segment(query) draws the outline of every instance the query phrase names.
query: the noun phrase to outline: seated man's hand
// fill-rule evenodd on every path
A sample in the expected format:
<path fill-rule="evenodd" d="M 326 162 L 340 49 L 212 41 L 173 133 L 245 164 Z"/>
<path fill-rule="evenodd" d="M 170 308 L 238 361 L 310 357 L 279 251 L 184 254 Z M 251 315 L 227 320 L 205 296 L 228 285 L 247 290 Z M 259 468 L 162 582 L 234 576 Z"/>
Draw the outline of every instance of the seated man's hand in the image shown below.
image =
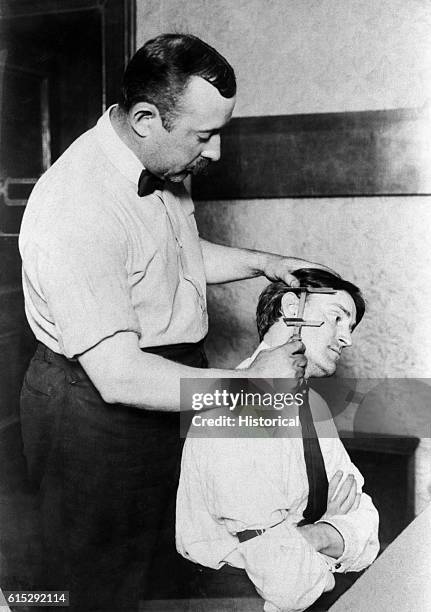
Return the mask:
<path fill-rule="evenodd" d="M 349 474 L 340 487 L 340 485 L 343 475 L 343 471 L 337 471 L 331 479 L 328 486 L 327 510 L 322 517 L 323 520 L 332 516 L 343 514 L 356 510 L 359 507 L 361 495 L 360 491 L 358 492 L 356 480 L 352 474 Z"/>
<path fill-rule="evenodd" d="M 356 481 L 353 475 L 349 474 L 342 484 L 343 472 L 338 470 L 331 479 L 328 486 L 328 496 L 327 509 L 321 520 L 328 519 L 333 516 L 342 514 L 346 514 L 357 509 L 360 502 L 361 492 L 358 493 Z M 299 527 L 301 534 L 310 544 L 317 551 L 337 559 L 342 555 L 344 548 L 344 541 L 340 533 L 331 525 L 327 523 L 316 523 Z"/>
<path fill-rule="evenodd" d="M 344 548 L 344 540 L 340 533 L 332 525 L 325 523 L 318 523 L 314 524 L 306 525 L 297 528 L 301 534 L 317 552 L 325 554 L 334 558 L 338 558 L 343 554 Z"/>
<path fill-rule="evenodd" d="M 290 378 L 296 381 L 304 377 L 305 369 L 307 363 L 307 359 L 304 354 L 305 348 L 304 344 L 300 341 L 290 341 L 285 344 L 277 347 L 261 351 L 249 368 L 245 369 L 251 378 Z"/>

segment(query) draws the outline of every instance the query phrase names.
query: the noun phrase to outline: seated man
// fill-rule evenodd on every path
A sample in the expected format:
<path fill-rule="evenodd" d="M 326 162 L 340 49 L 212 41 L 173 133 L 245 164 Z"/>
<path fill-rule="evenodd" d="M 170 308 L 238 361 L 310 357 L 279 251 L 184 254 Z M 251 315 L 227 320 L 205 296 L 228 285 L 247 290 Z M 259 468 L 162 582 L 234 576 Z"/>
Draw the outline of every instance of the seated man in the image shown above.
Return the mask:
<path fill-rule="evenodd" d="M 317 393 L 311 389 L 306 402 L 314 435 L 305 432 L 300 403 L 293 409 L 301 420 L 302 434 L 261 438 L 246 437 L 226 438 L 188 436 L 183 451 L 182 470 L 177 499 L 177 549 L 187 559 L 199 564 L 201 575 L 218 575 L 220 586 L 234 572 L 234 582 L 251 581 L 265 602 L 265 612 L 305 610 L 324 592 L 334 588 L 334 572 L 359 571 L 371 564 L 378 552 L 378 514 L 369 496 L 362 492 L 363 478 L 351 461 L 339 438 L 327 406 Z M 305 378 L 332 376 L 343 349 L 351 345 L 351 332 L 364 316 L 365 304 L 358 288 L 337 276 L 322 270 L 302 269 L 294 273 L 303 287 L 335 289 L 332 294 L 314 293 L 307 295 L 303 319 L 323 322 L 320 327 L 303 327 L 302 332 L 306 359 Z M 247 368 L 259 352 L 286 343 L 292 335 L 294 328 L 286 326 L 282 317 L 297 317 L 299 299 L 297 293 L 283 283 L 277 282 L 269 285 L 260 297 L 257 309 L 257 322 L 261 343 L 251 358 L 240 364 L 240 368 Z M 324 492 L 323 504 L 315 499 Z M 199 595 L 211 596 L 204 588 Z M 316 480 L 320 460 L 321 472 Z M 218 571 L 203 570 L 202 566 Z M 250 594 L 238 590 L 236 594 Z"/>

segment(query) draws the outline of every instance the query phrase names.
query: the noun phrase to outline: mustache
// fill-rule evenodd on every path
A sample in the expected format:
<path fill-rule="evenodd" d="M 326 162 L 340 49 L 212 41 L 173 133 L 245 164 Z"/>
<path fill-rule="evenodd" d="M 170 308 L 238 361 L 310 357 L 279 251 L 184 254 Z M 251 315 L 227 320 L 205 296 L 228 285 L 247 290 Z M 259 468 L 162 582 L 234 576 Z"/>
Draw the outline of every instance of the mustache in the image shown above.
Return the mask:
<path fill-rule="evenodd" d="M 208 171 L 209 166 L 211 162 L 207 159 L 205 158 L 201 158 L 196 161 L 194 165 L 190 168 L 190 171 L 193 176 L 195 176 L 199 174 L 206 174 Z"/>

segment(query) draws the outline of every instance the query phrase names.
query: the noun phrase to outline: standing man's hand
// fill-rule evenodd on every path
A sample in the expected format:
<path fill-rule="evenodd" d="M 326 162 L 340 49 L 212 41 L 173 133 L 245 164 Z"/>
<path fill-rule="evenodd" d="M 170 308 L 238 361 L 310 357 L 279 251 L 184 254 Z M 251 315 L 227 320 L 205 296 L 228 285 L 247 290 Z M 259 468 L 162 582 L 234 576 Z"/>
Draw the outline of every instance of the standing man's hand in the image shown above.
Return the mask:
<path fill-rule="evenodd" d="M 290 286 L 299 286 L 299 281 L 290 273 L 301 268 L 315 268 L 325 270 L 338 276 L 338 274 L 328 267 L 322 264 L 312 262 L 302 259 L 294 257 L 288 257 L 272 254 L 265 254 L 265 260 L 262 265 L 263 274 L 271 281 L 283 281 Z"/>
<path fill-rule="evenodd" d="M 305 259 L 253 250 L 220 245 L 201 239 L 201 245 L 207 284 L 223 283 L 265 275 L 271 281 L 282 281 L 291 286 L 298 286 L 300 282 L 292 275 L 293 271 L 303 268 L 315 268 L 325 270 L 337 275 L 334 271 L 324 265 L 309 261 Z"/>
<path fill-rule="evenodd" d="M 246 370 L 251 378 L 290 378 L 296 381 L 304 377 L 307 359 L 304 353 L 305 349 L 305 345 L 300 341 L 290 341 L 285 344 L 277 347 L 261 351 L 251 365 Z"/>

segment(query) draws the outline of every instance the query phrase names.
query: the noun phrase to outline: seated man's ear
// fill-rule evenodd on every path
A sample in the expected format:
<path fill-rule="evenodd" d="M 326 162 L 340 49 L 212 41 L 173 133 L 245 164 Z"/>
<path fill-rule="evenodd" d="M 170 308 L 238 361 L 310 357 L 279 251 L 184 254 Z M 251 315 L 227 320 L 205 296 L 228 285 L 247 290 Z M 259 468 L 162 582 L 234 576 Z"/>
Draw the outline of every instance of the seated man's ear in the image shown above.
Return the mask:
<path fill-rule="evenodd" d="M 155 127 L 159 127 L 162 123 L 161 117 L 157 107 L 155 105 L 145 102 L 138 102 L 129 110 L 129 122 L 134 132 L 141 137 L 147 137 Z"/>
<path fill-rule="evenodd" d="M 299 297 L 293 292 L 287 292 L 282 296 L 281 303 L 281 309 L 284 316 L 288 318 L 296 317 L 298 313 Z"/>

